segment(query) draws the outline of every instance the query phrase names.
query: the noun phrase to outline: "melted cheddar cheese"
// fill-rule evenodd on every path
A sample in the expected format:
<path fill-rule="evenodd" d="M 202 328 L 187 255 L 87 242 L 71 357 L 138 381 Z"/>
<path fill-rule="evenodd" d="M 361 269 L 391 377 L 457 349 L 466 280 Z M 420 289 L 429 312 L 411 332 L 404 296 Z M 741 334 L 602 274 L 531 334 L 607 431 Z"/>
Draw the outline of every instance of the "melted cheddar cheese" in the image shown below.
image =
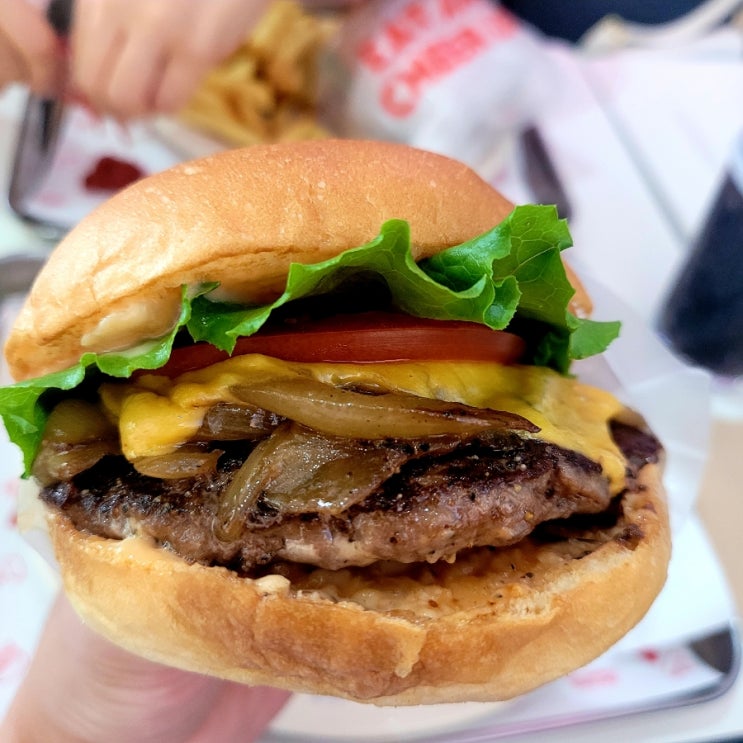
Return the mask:
<path fill-rule="evenodd" d="M 600 464 L 609 479 L 613 493 L 622 490 L 625 477 L 625 460 L 610 436 L 608 421 L 622 412 L 623 406 L 613 395 L 541 367 L 501 366 L 485 362 L 400 362 L 364 365 L 286 362 L 259 355 L 243 355 L 173 379 L 156 375 L 143 375 L 135 381 L 103 384 L 100 395 L 108 414 L 118 422 L 124 454 L 129 458 L 167 454 L 196 434 L 209 407 L 219 402 L 239 402 L 230 389 L 246 382 L 270 384 L 273 379 L 307 375 L 327 384 L 379 388 L 517 413 L 539 427 L 538 438 L 581 453 Z"/>

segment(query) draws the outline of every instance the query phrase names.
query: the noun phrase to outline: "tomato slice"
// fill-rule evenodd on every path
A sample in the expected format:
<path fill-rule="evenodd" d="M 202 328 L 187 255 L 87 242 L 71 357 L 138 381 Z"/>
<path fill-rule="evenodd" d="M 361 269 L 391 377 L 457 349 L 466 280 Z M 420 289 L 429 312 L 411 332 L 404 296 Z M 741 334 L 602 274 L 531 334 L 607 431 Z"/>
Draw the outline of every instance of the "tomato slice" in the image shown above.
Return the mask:
<path fill-rule="evenodd" d="M 520 337 L 509 332 L 493 330 L 483 325 L 471 322 L 434 320 L 384 312 L 368 312 L 299 323 L 287 328 L 260 331 L 254 335 L 238 338 L 233 355 L 259 353 L 288 361 L 307 362 L 365 363 L 424 360 L 453 360 L 486 361 L 508 364 L 516 362 L 523 355 L 526 344 Z M 175 349 L 166 365 L 152 372 L 174 377 L 188 371 L 199 369 L 229 358 L 228 354 L 207 343 L 196 344 Z"/>

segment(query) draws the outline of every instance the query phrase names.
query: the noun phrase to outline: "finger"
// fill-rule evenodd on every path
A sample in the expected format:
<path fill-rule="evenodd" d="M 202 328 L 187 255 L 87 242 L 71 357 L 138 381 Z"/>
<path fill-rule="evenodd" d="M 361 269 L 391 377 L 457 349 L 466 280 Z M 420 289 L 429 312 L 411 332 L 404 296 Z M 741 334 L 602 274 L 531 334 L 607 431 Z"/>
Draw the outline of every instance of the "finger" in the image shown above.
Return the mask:
<path fill-rule="evenodd" d="M 178 58 L 171 58 L 163 70 L 156 87 L 152 102 L 153 110 L 165 113 L 177 111 L 185 105 L 191 97 L 210 66 L 207 62 L 199 60 Z"/>
<path fill-rule="evenodd" d="M 105 110 L 122 119 L 129 119 L 152 112 L 165 65 L 166 53 L 160 41 L 147 35 L 129 35 L 123 41 L 109 67 L 105 78 L 99 84 L 102 104 Z"/>
<path fill-rule="evenodd" d="M 245 686 L 238 684 L 228 683 L 225 687 L 204 725 L 189 743 L 211 743 L 217 739 L 221 743 L 244 743 L 257 740 L 292 696 L 289 692 L 262 686 Z"/>
<path fill-rule="evenodd" d="M 85 101 L 88 107 L 93 111 L 99 114 L 108 113 L 108 87 L 110 76 L 110 71 L 114 66 L 125 43 L 123 35 L 118 35 L 107 43 L 104 54 L 94 68 L 86 68 L 85 72 L 73 73 L 73 78 L 71 84 L 73 98 Z M 77 51 L 73 51 L 74 58 Z"/>
<path fill-rule="evenodd" d="M 23 72 L 19 77 L 38 93 L 50 93 L 55 91 L 61 77 L 60 72 L 64 63 L 64 57 L 61 43 L 53 30 L 46 21 L 40 10 L 25 2 L 13 2 L 9 0 L 3 0 L 0 4 L 0 25 L 7 39 L 12 41 L 15 54 L 22 60 Z"/>
<path fill-rule="evenodd" d="M 97 99 L 103 97 L 102 92 L 105 87 L 108 71 L 116 58 L 125 38 L 124 30 L 116 17 L 110 17 L 103 15 L 107 4 L 95 1 L 77 0 L 73 27 L 70 44 L 71 50 L 71 77 L 75 90 L 94 105 Z"/>
<path fill-rule="evenodd" d="M 288 701 L 292 695 L 288 692 L 267 687 L 249 687 L 234 683 L 227 683 L 224 688 L 203 727 L 190 739 L 189 743 L 211 743 L 216 740 L 222 743 L 247 743 L 257 740 Z"/>
<path fill-rule="evenodd" d="M 22 59 L 12 43 L 0 31 L 0 87 L 13 82 L 26 82 L 26 69 Z"/>
<path fill-rule="evenodd" d="M 178 35 L 171 32 L 172 52 L 157 88 L 155 107 L 157 111 L 172 112 L 185 105 L 207 72 L 226 58 L 243 43 L 249 31 L 263 14 L 270 0 L 254 0 L 250 3 L 243 0 L 219 0 L 204 10 L 204 6 L 191 8 L 198 14 L 198 21 L 194 23 L 192 14 L 189 23 L 184 25 L 181 17 L 181 30 Z"/>
<path fill-rule="evenodd" d="M 222 0 L 212 6 L 212 12 L 203 13 L 200 23 L 194 27 L 191 48 L 203 50 L 212 56 L 212 62 L 217 62 L 226 57 L 244 41 L 247 35 L 263 15 L 270 4 L 270 0 L 253 0 L 249 2 L 242 0 Z"/>

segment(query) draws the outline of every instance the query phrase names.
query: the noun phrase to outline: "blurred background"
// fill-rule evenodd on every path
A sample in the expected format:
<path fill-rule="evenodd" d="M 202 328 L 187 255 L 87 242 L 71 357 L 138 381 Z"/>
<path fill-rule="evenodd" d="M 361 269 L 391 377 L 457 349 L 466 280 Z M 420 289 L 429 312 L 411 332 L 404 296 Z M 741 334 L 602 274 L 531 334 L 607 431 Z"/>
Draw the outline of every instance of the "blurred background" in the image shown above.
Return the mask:
<path fill-rule="evenodd" d="M 640 631 L 592 667 L 501 710 L 450 708 L 440 716 L 333 707 L 337 725 L 332 735 L 324 726 L 327 716 L 299 699 L 276 722 L 270 740 L 394 740 L 398 733 L 422 740 L 450 728 L 447 740 L 532 739 L 593 740 L 597 734 L 641 740 L 716 740 L 743 735 L 743 683 L 739 679 L 738 607 L 743 605 L 743 572 L 739 546 L 743 509 L 740 463 L 743 450 L 743 2 L 729 0 L 658 2 L 511 0 L 359 0 L 346 4 L 286 0 L 185 2 L 176 17 L 154 7 L 168 3 L 110 0 L 110 15 L 91 13 L 91 3 L 0 0 L 0 164 L 6 196 L 0 209 L 0 278 L 4 323 L 54 244 L 86 214 L 127 184 L 182 161 L 256 143 L 323 137 L 360 137 L 404 142 L 464 160 L 513 201 L 555 204 L 570 226 L 575 246 L 565 255 L 592 291 L 599 319 L 622 318 L 625 330 L 601 377 L 648 414 L 669 449 L 669 492 L 676 541 L 669 586 Z M 4 464 L 0 543 L 0 714 L 20 680 L 56 583 L 13 531 L 14 463 L 10 454 Z"/>

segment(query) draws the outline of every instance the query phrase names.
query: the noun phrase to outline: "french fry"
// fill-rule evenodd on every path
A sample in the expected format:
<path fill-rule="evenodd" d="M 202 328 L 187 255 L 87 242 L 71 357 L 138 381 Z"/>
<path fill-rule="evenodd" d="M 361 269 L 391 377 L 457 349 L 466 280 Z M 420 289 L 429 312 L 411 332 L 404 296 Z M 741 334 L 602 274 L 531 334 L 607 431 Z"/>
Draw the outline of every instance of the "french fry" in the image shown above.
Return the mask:
<path fill-rule="evenodd" d="M 306 77 L 303 70 L 296 65 L 292 60 L 286 60 L 276 57 L 269 62 L 266 69 L 267 76 L 279 94 L 292 95 L 297 93 L 302 90 L 306 80 Z"/>
<path fill-rule="evenodd" d="M 317 121 L 316 111 L 318 58 L 336 27 L 332 19 L 315 17 L 305 12 L 296 0 L 274 0 L 249 37 L 230 57 L 210 72 L 180 115 L 184 122 L 214 135 L 231 145 L 244 146 L 263 141 L 318 138 L 330 135 Z"/>
<path fill-rule="evenodd" d="M 235 123 L 232 119 L 213 117 L 209 112 L 190 108 L 186 108 L 180 114 L 184 122 L 198 128 L 209 131 L 239 146 L 249 146 L 265 141 L 262 137 L 240 124 Z"/>
<path fill-rule="evenodd" d="M 265 113 L 261 112 L 250 98 L 242 98 L 237 96 L 230 99 L 232 116 L 234 125 L 242 127 L 254 134 L 261 140 L 266 140 L 270 138 L 270 117 Z"/>
<path fill-rule="evenodd" d="M 210 83 L 220 87 L 228 87 L 232 85 L 238 85 L 254 78 L 256 74 L 258 64 L 257 59 L 246 54 L 242 48 L 226 62 L 213 70 L 209 78 Z"/>
<path fill-rule="evenodd" d="M 288 124 L 280 130 L 278 137 L 278 141 L 297 141 L 313 139 L 322 139 L 328 137 L 328 131 L 317 122 L 314 117 L 304 114 L 293 122 Z"/>
<path fill-rule="evenodd" d="M 259 58 L 271 58 L 285 41 L 288 34 L 292 33 L 297 22 L 303 15 L 301 7 L 292 0 L 277 0 L 267 8 L 266 12 L 259 21 L 248 41 L 248 45 Z"/>
<path fill-rule="evenodd" d="M 277 103 L 275 94 L 267 82 L 259 80 L 244 80 L 232 87 L 229 95 L 240 115 L 249 118 L 251 109 L 263 115 L 267 115 L 276 110 Z"/>

